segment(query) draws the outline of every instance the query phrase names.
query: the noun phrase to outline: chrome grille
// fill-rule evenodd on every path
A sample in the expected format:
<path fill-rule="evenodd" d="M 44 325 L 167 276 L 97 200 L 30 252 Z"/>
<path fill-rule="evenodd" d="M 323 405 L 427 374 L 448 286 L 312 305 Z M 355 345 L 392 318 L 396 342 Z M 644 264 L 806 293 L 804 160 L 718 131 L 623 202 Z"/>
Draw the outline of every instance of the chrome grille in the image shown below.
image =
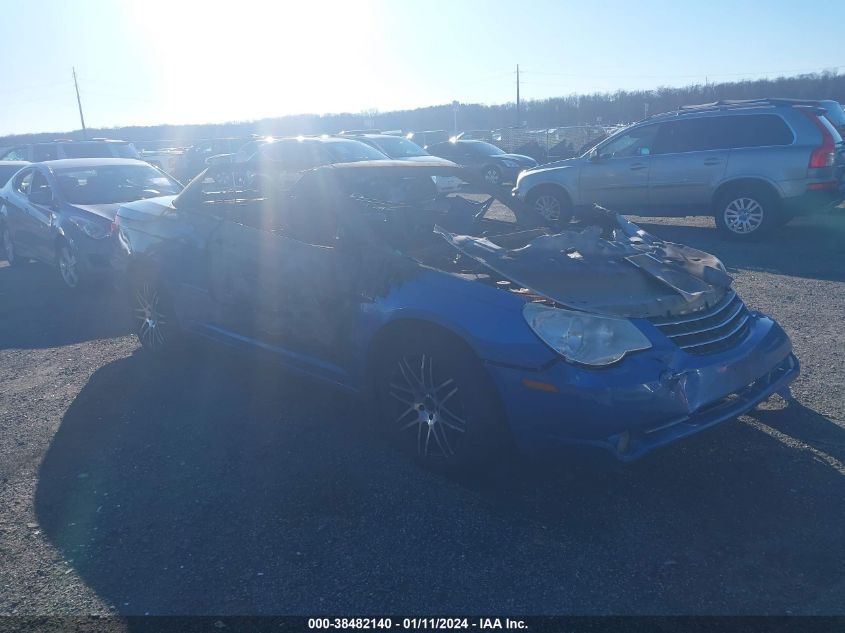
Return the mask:
<path fill-rule="evenodd" d="M 732 347 L 747 333 L 749 327 L 750 313 L 740 298 L 731 290 L 716 304 L 690 314 L 674 317 L 650 319 L 655 326 L 682 349 L 690 353 L 699 354 L 714 353 Z"/>

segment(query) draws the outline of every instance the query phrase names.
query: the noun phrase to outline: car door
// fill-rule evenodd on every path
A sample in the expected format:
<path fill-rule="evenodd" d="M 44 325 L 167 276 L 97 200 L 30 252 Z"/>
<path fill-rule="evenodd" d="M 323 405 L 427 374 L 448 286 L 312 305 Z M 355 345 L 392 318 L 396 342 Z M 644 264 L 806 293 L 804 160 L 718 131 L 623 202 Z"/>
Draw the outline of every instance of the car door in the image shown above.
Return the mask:
<path fill-rule="evenodd" d="M 598 204 L 619 212 L 635 212 L 647 209 L 649 200 L 648 189 L 652 149 L 658 130 L 658 123 L 633 127 L 612 137 L 597 147 L 581 168 L 579 182 L 579 204 L 586 205 Z"/>
<path fill-rule="evenodd" d="M 26 213 L 26 223 L 28 230 L 32 256 L 42 261 L 51 262 L 55 255 L 55 226 L 57 218 L 57 207 L 54 202 L 54 194 L 53 189 L 46 174 L 41 169 L 35 169 L 27 198 Z"/>
<path fill-rule="evenodd" d="M 321 373 L 331 379 L 342 381 L 342 371 L 337 367 L 338 309 L 341 293 L 338 260 L 333 241 L 336 234 L 330 213 L 323 213 L 306 202 L 292 198 L 280 189 L 276 195 L 265 197 L 250 205 L 244 204 L 230 209 L 226 218 L 211 239 L 209 254 L 212 292 L 219 306 L 219 324 L 233 335 L 282 356 L 287 363 L 304 370 Z"/>
<path fill-rule="evenodd" d="M 722 124 L 724 117 L 705 117 L 691 119 L 662 122 L 651 158 L 651 169 L 649 181 L 649 200 L 654 212 L 669 215 L 678 215 L 708 209 L 713 193 L 724 175 L 730 153 L 729 145 Z"/>
<path fill-rule="evenodd" d="M 17 252 L 21 256 L 33 256 L 33 243 L 32 228 L 27 211 L 29 188 L 33 178 L 34 168 L 27 168 L 16 175 L 12 184 L 11 192 L 4 202 L 6 210 L 6 222 Z"/>

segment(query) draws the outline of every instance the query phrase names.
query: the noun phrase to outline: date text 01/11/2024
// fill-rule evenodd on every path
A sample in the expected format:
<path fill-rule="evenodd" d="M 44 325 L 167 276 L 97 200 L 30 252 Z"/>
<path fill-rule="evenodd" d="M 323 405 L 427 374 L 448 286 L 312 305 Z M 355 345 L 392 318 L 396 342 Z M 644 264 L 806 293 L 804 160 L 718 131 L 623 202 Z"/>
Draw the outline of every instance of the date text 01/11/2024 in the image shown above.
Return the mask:
<path fill-rule="evenodd" d="M 527 625 L 523 620 L 506 618 L 477 618 L 473 619 L 465 618 L 405 618 L 395 621 L 391 618 L 360 618 L 308 618 L 308 628 L 312 630 L 326 629 L 391 630 L 440 630 L 459 629 L 498 630 L 517 630 L 526 629 Z"/>

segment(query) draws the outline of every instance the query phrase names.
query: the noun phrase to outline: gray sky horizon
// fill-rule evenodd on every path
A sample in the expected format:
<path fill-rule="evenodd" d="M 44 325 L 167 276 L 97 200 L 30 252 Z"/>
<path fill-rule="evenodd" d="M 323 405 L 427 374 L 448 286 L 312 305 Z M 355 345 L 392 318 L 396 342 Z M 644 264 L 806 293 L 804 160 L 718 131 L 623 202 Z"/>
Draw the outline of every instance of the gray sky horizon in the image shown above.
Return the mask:
<path fill-rule="evenodd" d="M 452 102 L 497 104 L 515 100 L 515 64 L 520 64 L 522 98 L 528 100 L 562 96 L 774 77 L 845 69 L 845 54 L 831 25 L 845 23 L 845 2 L 795 17 L 795 4 L 784 0 L 737 3 L 715 0 L 706 4 L 647 0 L 635 5 L 619 1 L 583 3 L 542 0 L 520 3 L 430 0 L 423 2 L 354 1 L 226 3 L 194 0 L 4 0 L 0 39 L 17 57 L 4 68 L 4 88 L 0 90 L 0 135 L 69 130 L 80 128 L 71 70 L 76 67 L 87 126 L 102 127 L 247 121 L 288 115 L 401 110 Z M 38 25 L 37 37 L 25 25 Z"/>

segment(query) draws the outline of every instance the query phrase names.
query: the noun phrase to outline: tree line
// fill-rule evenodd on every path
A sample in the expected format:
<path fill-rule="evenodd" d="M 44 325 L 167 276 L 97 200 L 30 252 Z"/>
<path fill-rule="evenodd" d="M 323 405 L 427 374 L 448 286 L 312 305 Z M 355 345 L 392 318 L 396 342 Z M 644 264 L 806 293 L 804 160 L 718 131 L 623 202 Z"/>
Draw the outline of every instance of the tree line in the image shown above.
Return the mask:
<path fill-rule="evenodd" d="M 211 124 L 136 126 L 109 128 L 89 128 L 88 137 L 120 138 L 143 145 L 148 142 L 167 139 L 178 145 L 187 145 L 204 138 L 247 136 L 251 134 L 285 136 L 336 133 L 342 130 L 369 128 L 385 130 L 451 130 L 484 129 L 489 130 L 518 126 L 537 129 L 601 123 L 606 125 L 638 121 L 646 115 L 674 110 L 683 105 L 709 102 L 724 99 L 751 99 L 769 97 L 812 99 L 832 99 L 845 103 L 845 76 L 834 72 L 823 72 L 786 77 L 719 83 L 695 84 L 682 87 L 659 87 L 653 90 L 620 91 L 580 95 L 576 94 L 539 100 L 522 101 L 518 113 L 516 103 L 493 105 L 469 104 L 446 104 L 392 112 L 374 111 L 318 115 L 294 115 L 251 121 Z M 52 140 L 56 138 L 83 138 L 80 129 L 70 132 L 51 132 L 0 137 L 0 146 Z"/>

